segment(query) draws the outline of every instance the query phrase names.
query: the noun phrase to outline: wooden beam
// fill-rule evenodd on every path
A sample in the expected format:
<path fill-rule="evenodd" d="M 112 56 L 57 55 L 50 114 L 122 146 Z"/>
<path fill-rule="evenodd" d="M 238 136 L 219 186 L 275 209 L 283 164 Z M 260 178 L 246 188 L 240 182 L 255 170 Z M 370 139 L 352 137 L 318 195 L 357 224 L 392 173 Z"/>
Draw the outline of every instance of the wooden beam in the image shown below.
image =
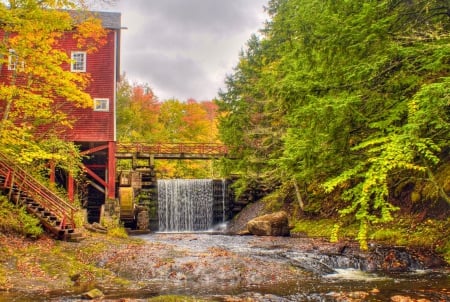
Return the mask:
<path fill-rule="evenodd" d="M 81 155 L 85 155 L 94 153 L 100 151 L 101 151 L 108 148 L 109 146 L 109 144 L 105 144 L 107 145 L 103 145 L 92 148 L 84 151 L 80 152 Z"/>
<path fill-rule="evenodd" d="M 68 196 L 69 200 L 73 202 L 74 200 L 74 179 L 71 173 L 68 173 L 67 180 L 67 186 Z"/>
<path fill-rule="evenodd" d="M 107 171 L 107 176 L 106 174 L 107 180 L 107 197 L 110 199 L 115 199 L 115 193 L 116 171 L 116 167 L 115 146 L 116 146 L 115 142 L 109 142 L 108 145 L 108 153 L 107 166 L 108 164 Z"/>
<path fill-rule="evenodd" d="M 80 165 L 84 171 L 98 182 L 105 188 L 107 188 L 107 183 L 99 176 L 94 172 L 87 167 L 82 164 L 80 164 Z"/>

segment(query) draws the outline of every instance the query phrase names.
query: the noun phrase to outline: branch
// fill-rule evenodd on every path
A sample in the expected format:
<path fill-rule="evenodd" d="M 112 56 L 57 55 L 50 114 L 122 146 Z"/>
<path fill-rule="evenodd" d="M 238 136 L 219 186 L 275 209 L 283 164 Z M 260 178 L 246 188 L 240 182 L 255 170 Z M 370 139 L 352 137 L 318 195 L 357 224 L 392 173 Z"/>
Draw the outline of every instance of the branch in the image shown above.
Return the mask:
<path fill-rule="evenodd" d="M 430 168 L 427 165 L 426 169 L 428 180 L 435 186 L 438 191 L 440 197 L 442 197 L 449 205 L 450 203 L 450 198 L 444 190 L 437 182 Z"/>

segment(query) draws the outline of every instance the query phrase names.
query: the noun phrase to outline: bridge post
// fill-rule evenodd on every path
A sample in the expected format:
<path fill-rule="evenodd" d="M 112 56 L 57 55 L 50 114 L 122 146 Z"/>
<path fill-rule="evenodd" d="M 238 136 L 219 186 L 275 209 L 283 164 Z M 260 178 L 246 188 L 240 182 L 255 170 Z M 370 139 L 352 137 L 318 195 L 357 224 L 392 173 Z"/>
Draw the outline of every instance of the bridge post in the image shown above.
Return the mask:
<path fill-rule="evenodd" d="M 67 188 L 68 196 L 69 200 L 73 202 L 74 200 L 74 179 L 72 173 L 68 173 L 67 180 Z"/>
<path fill-rule="evenodd" d="M 107 175 L 107 198 L 110 199 L 115 199 L 115 192 L 116 166 L 116 159 L 115 155 L 116 149 L 116 142 L 112 141 L 108 143 L 108 165 L 107 169 L 108 174 Z"/>

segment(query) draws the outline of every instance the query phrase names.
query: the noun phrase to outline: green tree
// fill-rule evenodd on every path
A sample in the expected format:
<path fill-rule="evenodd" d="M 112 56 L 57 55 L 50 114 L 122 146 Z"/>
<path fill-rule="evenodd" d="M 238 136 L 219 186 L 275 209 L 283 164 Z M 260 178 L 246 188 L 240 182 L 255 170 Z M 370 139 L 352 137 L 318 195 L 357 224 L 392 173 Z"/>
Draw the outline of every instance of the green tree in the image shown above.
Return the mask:
<path fill-rule="evenodd" d="M 299 194 L 310 199 L 332 193 L 342 215 L 353 214 L 360 223 L 359 241 L 365 249 L 369 224 L 391 220 L 396 207 L 388 200 L 395 184 L 409 182 L 416 184 L 422 179 L 433 183 L 437 197 L 448 201 L 448 193 L 435 175 L 442 165 L 448 165 L 449 107 L 450 22 L 448 12 L 450 5 L 447 1 L 329 1 L 271 0 L 268 9 L 271 19 L 262 31 L 262 39 L 252 38 L 233 75 L 228 77 L 227 88 L 220 103 L 223 118 L 219 127 L 222 137 L 242 158 L 231 168 L 245 174 L 267 172 L 263 175 L 276 175 L 283 185 L 305 189 Z M 268 129 L 260 136 L 250 135 L 261 129 Z"/>
<path fill-rule="evenodd" d="M 162 127 L 162 133 L 161 137 L 165 140 L 162 142 L 173 143 L 180 143 L 184 142 L 184 135 L 188 126 L 184 123 L 185 105 L 178 100 L 174 99 L 164 101 L 161 105 L 158 120 Z"/>
<path fill-rule="evenodd" d="M 265 67 L 270 65 L 270 61 L 278 55 L 271 50 L 272 45 L 266 40 L 260 41 L 257 36 L 253 35 L 247 44 L 248 48 L 241 52 L 239 63 L 233 74 L 227 76 L 226 81 L 227 90 L 219 93 L 220 98 L 217 102 L 220 111 L 219 120 L 219 128 L 220 138 L 230 149 L 230 159 L 222 159 L 222 166 L 225 174 L 240 174 L 239 180 L 236 184 L 238 192 L 245 190 L 248 185 L 256 180 L 273 189 L 279 185 L 281 178 L 279 171 L 272 160 L 280 155 L 282 142 L 281 140 L 285 130 L 284 114 L 286 109 L 278 103 L 277 99 L 270 95 L 272 83 L 268 82 L 265 76 Z"/>

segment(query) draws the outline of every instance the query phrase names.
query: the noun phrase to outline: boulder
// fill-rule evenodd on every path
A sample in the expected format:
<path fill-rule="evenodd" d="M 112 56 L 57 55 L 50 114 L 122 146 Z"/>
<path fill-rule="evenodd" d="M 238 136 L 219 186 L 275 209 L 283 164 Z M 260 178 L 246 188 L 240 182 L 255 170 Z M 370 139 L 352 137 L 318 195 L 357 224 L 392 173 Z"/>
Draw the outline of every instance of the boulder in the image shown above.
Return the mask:
<path fill-rule="evenodd" d="M 91 290 L 90 291 L 83 294 L 82 293 L 82 298 L 91 300 L 98 299 L 102 298 L 104 295 L 99 289 L 95 288 Z"/>
<path fill-rule="evenodd" d="M 240 235 L 244 234 L 248 235 L 247 225 L 248 221 L 257 217 L 261 215 L 264 207 L 264 203 L 260 201 L 255 203 L 250 204 L 247 206 L 240 212 L 228 223 L 227 228 L 227 233 L 232 234 L 240 234 Z"/>
<path fill-rule="evenodd" d="M 261 216 L 255 218 L 251 220 L 247 223 L 247 228 L 250 233 L 254 235 L 263 236 L 289 236 L 290 230 L 288 221 L 288 217 L 287 213 L 283 211 L 279 211 L 274 213 Z"/>

